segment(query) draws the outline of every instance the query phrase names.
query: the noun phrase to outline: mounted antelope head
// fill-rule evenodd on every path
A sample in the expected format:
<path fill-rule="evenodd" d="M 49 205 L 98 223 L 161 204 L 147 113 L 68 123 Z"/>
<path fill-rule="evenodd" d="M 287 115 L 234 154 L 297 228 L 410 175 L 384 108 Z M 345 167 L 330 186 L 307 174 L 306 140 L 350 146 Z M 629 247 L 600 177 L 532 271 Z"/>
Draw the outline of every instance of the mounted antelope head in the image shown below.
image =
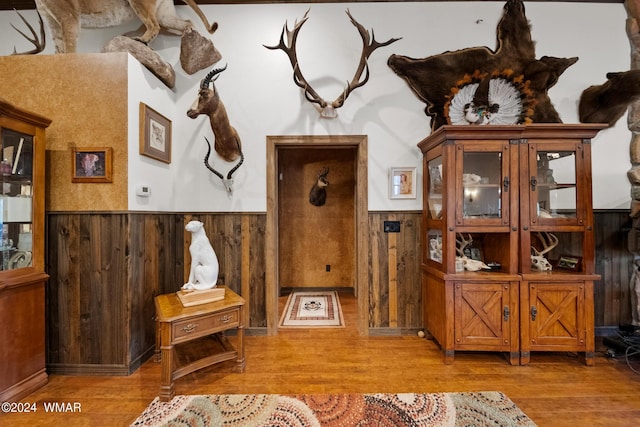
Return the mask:
<path fill-rule="evenodd" d="M 336 109 L 342 107 L 346 99 L 352 91 L 364 85 L 369 80 L 369 70 L 367 62 L 368 57 L 378 48 L 389 45 L 401 38 L 393 38 L 383 43 L 376 42 L 374 35 L 372 38 L 367 30 L 353 18 L 348 9 L 346 12 L 350 19 L 352 24 L 358 29 L 363 41 L 363 48 L 359 64 L 354 76 L 340 96 L 330 103 L 322 98 L 311 86 L 302 74 L 297 58 L 296 45 L 298 34 L 303 24 L 307 21 L 309 10 L 307 10 L 302 20 L 294 24 L 293 30 L 288 30 L 288 24 L 285 23 L 281 35 L 279 44 L 275 46 L 264 46 L 269 49 L 274 50 L 279 49 L 285 52 L 289 59 L 293 69 L 293 79 L 295 84 L 304 90 L 305 97 L 308 101 L 319 105 L 322 117 L 333 118 L 337 116 Z M 364 78 L 362 78 L 363 71 L 365 74 Z M 373 29 L 371 33 L 373 36 Z"/>
<path fill-rule="evenodd" d="M 329 172 L 329 167 L 324 167 L 324 168 L 317 177 L 317 181 L 312 187 L 309 194 L 309 201 L 312 205 L 317 206 L 323 206 L 326 201 L 326 187 L 330 184 L 326 178 Z"/>
<path fill-rule="evenodd" d="M 559 239 L 553 234 L 546 232 L 537 232 L 535 235 L 542 246 L 542 250 L 538 250 L 535 246 L 531 246 L 532 253 L 531 258 L 531 267 L 539 271 L 552 271 L 552 266 L 548 260 L 543 256 L 548 253 L 558 245 Z"/>
<path fill-rule="evenodd" d="M 208 139 L 205 137 L 208 147 L 207 153 L 204 158 L 204 164 L 208 169 L 222 180 L 229 195 L 231 195 L 233 182 L 232 175 L 242 164 L 244 160 L 244 156 L 242 152 L 241 141 L 237 131 L 231 125 L 229 121 L 225 106 L 220 99 L 217 91 L 214 82 L 227 67 L 214 69 L 201 81 L 198 97 L 187 112 L 187 116 L 194 119 L 200 115 L 208 115 L 211 127 L 215 137 L 214 148 L 221 158 L 229 162 L 234 161 L 239 158 L 238 163 L 227 173 L 226 178 L 211 166 L 208 161 L 211 150 L 211 145 Z"/>

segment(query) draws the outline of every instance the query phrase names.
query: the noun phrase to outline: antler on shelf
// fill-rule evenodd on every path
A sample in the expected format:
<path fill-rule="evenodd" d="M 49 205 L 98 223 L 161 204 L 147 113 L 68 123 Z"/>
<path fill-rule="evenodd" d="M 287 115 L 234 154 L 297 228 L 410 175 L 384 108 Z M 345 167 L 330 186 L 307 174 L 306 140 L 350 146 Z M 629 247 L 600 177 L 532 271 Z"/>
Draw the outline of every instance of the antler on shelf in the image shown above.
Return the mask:
<path fill-rule="evenodd" d="M 287 22 L 285 23 L 281 35 L 279 44 L 275 46 L 264 46 L 269 49 L 274 50 L 279 49 L 286 53 L 289 59 L 293 69 L 293 79 L 295 84 L 304 90 L 305 98 L 310 102 L 318 104 L 321 109 L 321 113 L 323 117 L 336 117 L 335 109 L 342 107 L 346 99 L 352 91 L 364 85 L 369 80 L 369 71 L 367 60 L 369 57 L 377 48 L 386 46 L 400 39 L 401 38 L 392 38 L 382 43 L 376 41 L 372 29 L 370 37 L 369 31 L 356 21 L 347 9 L 346 12 L 350 19 L 352 24 L 356 27 L 363 40 L 363 48 L 358 66 L 354 76 L 351 81 L 347 82 L 347 86 L 344 90 L 333 102 L 329 103 L 318 94 L 311 86 L 301 72 L 296 51 L 296 43 L 299 32 L 304 23 L 308 20 L 308 16 L 309 10 L 308 9 L 300 22 L 296 21 L 292 30 L 289 30 Z M 363 80 L 362 74 L 366 72 Z"/>
<path fill-rule="evenodd" d="M 467 234 L 467 235 L 466 239 L 465 236 L 461 233 L 456 233 L 456 251 L 459 257 L 466 257 L 464 253 L 464 249 L 470 245 L 473 241 L 471 234 Z"/>
<path fill-rule="evenodd" d="M 14 29 L 26 39 L 34 45 L 34 49 L 24 52 L 17 53 L 15 46 L 14 48 L 13 55 L 22 55 L 35 54 L 39 53 L 43 51 L 46 45 L 46 36 L 43 21 L 39 12 L 38 14 L 40 30 L 40 34 L 38 35 L 31 24 L 24 17 L 21 13 L 14 9 L 23 22 L 28 28 L 33 38 L 31 38 L 12 24 L 10 24 Z"/>
<path fill-rule="evenodd" d="M 540 252 L 533 244 L 531 248 L 535 256 L 543 256 L 548 253 L 552 250 L 559 244 L 559 240 L 557 236 L 551 233 L 547 232 L 536 232 L 535 234 L 537 238 L 540 242 L 543 248 Z"/>

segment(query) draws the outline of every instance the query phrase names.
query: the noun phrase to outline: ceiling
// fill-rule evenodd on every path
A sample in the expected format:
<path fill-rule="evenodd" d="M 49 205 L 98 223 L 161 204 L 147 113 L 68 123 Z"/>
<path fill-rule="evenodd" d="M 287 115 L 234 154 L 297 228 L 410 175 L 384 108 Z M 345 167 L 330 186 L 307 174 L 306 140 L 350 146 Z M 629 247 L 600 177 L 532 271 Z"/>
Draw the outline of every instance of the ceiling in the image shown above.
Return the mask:
<path fill-rule="evenodd" d="M 199 4 L 254 4 L 277 3 L 341 3 L 341 1 L 335 0 L 258 0 L 195 0 Z M 24 10 L 35 9 L 35 0 L 0 0 L 0 10 Z M 624 0 L 527 0 L 530 1 L 566 2 L 601 3 L 624 3 Z M 416 2 L 425 0 L 350 0 L 351 3 L 364 2 Z M 184 5 L 183 0 L 175 0 L 174 3 L 178 5 Z M 466 0 L 431 0 L 434 1 L 468 1 Z"/>

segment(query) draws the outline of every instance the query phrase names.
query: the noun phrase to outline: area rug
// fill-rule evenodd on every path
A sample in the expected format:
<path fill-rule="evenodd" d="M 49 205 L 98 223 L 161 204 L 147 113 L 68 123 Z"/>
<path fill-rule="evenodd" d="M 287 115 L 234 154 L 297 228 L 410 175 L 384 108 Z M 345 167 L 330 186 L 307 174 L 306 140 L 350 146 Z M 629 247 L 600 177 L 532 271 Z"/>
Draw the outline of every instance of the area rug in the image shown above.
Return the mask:
<path fill-rule="evenodd" d="M 492 426 L 496 427 L 537 426 L 502 392 L 485 392 L 420 394 L 411 393 L 401 394 L 334 394 L 312 395 L 248 395 L 208 395 L 176 396 L 171 401 L 163 403 L 157 397 L 138 419 L 130 426 L 230 426 L 329 427 L 367 426 L 388 427 L 417 426 Z"/>
<path fill-rule="evenodd" d="M 336 291 L 320 291 L 318 292 L 292 292 L 289 296 L 284 310 L 280 320 L 280 327 L 285 328 L 303 328 L 336 327 L 344 327 L 344 321 L 338 295 Z"/>

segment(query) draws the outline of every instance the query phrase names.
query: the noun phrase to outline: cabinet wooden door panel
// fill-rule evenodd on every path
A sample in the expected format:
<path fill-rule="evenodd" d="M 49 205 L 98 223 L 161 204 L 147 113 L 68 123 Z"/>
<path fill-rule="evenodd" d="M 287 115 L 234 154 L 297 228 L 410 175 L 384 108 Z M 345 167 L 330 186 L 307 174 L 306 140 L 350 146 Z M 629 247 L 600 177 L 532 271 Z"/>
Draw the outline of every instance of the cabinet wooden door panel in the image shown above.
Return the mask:
<path fill-rule="evenodd" d="M 529 287 L 529 299 L 531 304 L 529 314 L 529 329 L 531 348 L 550 346 L 568 346 L 577 347 L 583 345 L 585 336 L 584 314 L 584 283 L 531 283 Z"/>
<path fill-rule="evenodd" d="M 456 344 L 461 346 L 468 345 L 500 348 L 509 343 L 510 318 L 509 285 L 498 283 L 463 283 L 456 283 L 454 296 L 455 302 L 454 316 L 455 320 L 455 336 Z"/>

